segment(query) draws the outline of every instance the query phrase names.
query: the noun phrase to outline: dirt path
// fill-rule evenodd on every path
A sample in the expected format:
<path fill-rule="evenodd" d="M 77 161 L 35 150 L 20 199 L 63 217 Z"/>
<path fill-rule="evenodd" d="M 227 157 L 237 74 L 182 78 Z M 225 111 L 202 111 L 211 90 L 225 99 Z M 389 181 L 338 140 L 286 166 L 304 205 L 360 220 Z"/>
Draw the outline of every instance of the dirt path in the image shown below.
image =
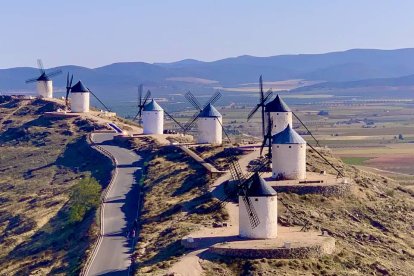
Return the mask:
<path fill-rule="evenodd" d="M 3 122 L 5 122 L 6 121 L 18 111 L 24 107 L 30 102 L 28 101 L 21 101 L 19 106 L 10 113 L 3 117 L 0 121 L 0 130 L 2 130 L 3 126 Z"/>
<path fill-rule="evenodd" d="M 190 234 L 191 237 L 211 237 L 211 240 L 205 238 L 204 244 L 199 245 L 200 249 L 196 249 L 188 253 L 172 266 L 168 272 L 172 274 L 186 276 L 202 276 L 203 270 L 200 264 L 200 254 L 207 250 L 206 244 L 211 244 L 213 240 L 220 242 L 220 237 L 228 237 L 238 233 L 239 216 L 238 218 L 238 204 L 232 203 L 227 203 L 225 207 L 229 215 L 228 227 L 214 228 L 203 228 Z M 225 194 L 222 183 L 230 178 L 230 173 L 226 173 L 215 181 L 209 190 L 215 198 L 221 199 L 225 198 Z M 241 167 L 245 174 L 247 171 L 247 166 L 250 161 L 258 157 L 259 153 L 258 151 L 254 151 L 242 157 L 239 161 Z"/>

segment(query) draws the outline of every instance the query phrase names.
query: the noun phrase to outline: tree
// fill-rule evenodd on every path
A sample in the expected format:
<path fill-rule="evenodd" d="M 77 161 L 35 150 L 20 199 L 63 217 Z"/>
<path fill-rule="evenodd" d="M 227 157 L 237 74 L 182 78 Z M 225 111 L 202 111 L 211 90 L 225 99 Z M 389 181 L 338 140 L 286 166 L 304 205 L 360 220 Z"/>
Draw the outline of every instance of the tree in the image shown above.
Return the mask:
<path fill-rule="evenodd" d="M 70 199 L 69 218 L 69 222 L 74 223 L 82 221 L 87 213 L 92 210 L 98 208 L 100 201 L 100 197 L 101 187 L 99 183 L 93 178 L 86 178 L 79 181 L 79 183 L 74 186 Z"/>

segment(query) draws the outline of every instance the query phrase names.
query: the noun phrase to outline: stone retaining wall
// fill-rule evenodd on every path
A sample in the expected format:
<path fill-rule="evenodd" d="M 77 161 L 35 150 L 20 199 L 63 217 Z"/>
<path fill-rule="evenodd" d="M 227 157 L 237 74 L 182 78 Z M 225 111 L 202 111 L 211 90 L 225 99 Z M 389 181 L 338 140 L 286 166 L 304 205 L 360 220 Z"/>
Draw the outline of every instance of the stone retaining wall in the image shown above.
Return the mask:
<path fill-rule="evenodd" d="M 328 239 L 322 243 L 323 244 L 307 247 L 283 248 L 283 247 L 268 249 L 249 249 L 231 248 L 223 246 L 217 245 L 209 248 L 209 252 L 225 256 L 240 258 L 245 258 L 254 259 L 258 258 L 279 259 L 292 259 L 317 258 L 323 255 L 332 254 L 335 248 L 335 240 L 332 238 L 326 238 Z"/>
<path fill-rule="evenodd" d="M 321 194 L 325 196 L 341 196 L 346 194 L 350 192 L 350 188 L 352 184 L 347 184 L 325 185 L 314 185 L 306 184 L 300 185 L 272 186 L 277 192 L 284 193 L 294 193 L 302 195 L 305 194 Z"/>

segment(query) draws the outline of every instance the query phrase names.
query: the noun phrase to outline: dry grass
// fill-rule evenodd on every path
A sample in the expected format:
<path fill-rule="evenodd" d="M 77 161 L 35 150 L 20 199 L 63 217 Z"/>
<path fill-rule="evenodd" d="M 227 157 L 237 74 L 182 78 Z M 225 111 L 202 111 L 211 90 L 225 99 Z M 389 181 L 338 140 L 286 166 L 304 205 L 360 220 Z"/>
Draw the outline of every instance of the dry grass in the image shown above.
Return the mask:
<path fill-rule="evenodd" d="M 414 200 L 410 193 L 404 191 L 398 183 L 386 178 L 359 170 L 354 167 L 345 166 L 347 176 L 357 181 L 351 194 L 345 197 L 339 198 L 326 197 L 319 195 L 300 195 L 279 193 L 279 198 L 289 205 L 298 218 L 294 216 L 279 204 L 279 224 L 286 226 L 301 225 L 303 221 L 307 221 L 315 229 L 325 230 L 337 240 L 337 251 L 332 255 L 317 259 L 291 260 L 246 260 L 219 258 L 203 261 L 202 265 L 208 275 L 375 275 L 411 275 L 414 268 L 414 238 L 412 224 L 414 220 Z M 333 172 L 327 165 L 323 164 L 313 153 L 309 153 L 308 168 L 315 171 L 326 170 Z M 342 162 L 331 157 L 329 159 L 339 167 L 345 167 Z"/>
<path fill-rule="evenodd" d="M 223 209 L 216 210 L 216 205 L 208 190 L 208 186 L 212 181 L 201 166 L 175 148 L 169 147 L 155 150 L 154 157 L 148 164 L 144 185 L 145 197 L 141 223 L 142 225 L 137 246 L 138 258 L 137 264 L 138 270 L 136 275 L 152 275 L 164 272 L 176 261 L 177 257 L 184 253 L 184 249 L 180 243 L 181 238 L 202 226 L 207 226 L 211 227 L 213 222 L 221 221 L 227 217 Z"/>
<path fill-rule="evenodd" d="M 75 274 L 79 267 L 83 255 L 97 229 L 92 227 L 95 223 L 94 213 L 90 213 L 82 223 L 75 225 L 68 225 L 66 216 L 67 204 L 72 186 L 77 183 L 79 178 L 92 176 L 101 181 L 102 185 L 106 184 L 102 179 L 107 179 L 111 169 L 110 161 L 91 149 L 86 143 L 85 134 L 97 127 L 88 121 L 75 119 L 63 120 L 43 118 L 41 114 L 45 111 L 57 109 L 57 104 L 38 100 L 26 102 L 4 98 L 0 98 L 0 113 L 3 119 L 0 134 L 0 254 L 1 274 L 11 275 L 46 274 Z M 95 162 L 99 158 L 103 162 Z"/>

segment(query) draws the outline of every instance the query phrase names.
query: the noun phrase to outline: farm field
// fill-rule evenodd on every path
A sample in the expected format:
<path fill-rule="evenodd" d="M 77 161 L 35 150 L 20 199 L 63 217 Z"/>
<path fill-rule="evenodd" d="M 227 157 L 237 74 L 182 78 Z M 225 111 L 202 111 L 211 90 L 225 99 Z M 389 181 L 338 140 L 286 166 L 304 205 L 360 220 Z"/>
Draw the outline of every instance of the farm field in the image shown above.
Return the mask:
<path fill-rule="evenodd" d="M 286 94 L 281 95 L 293 111 L 304 123 L 320 143 L 321 146 L 325 146 L 331 149 L 334 155 L 350 165 L 363 166 L 368 170 L 373 169 L 380 173 L 388 176 L 394 172 L 398 174 L 414 175 L 414 152 L 414 100 L 401 100 L 351 101 L 347 98 L 341 99 L 337 97 L 329 101 L 318 102 L 317 94 L 315 98 L 309 97 L 309 103 L 298 104 Z M 258 112 L 248 123 L 246 117 L 253 107 L 253 103 L 258 100 L 258 93 L 249 105 L 238 105 L 234 103 L 224 107 L 216 107 L 223 116 L 223 124 L 227 132 L 235 142 L 257 142 L 261 141 L 260 117 Z M 315 142 L 296 118 L 293 118 L 293 127 L 311 144 L 315 146 Z M 186 110 L 174 113 L 178 120 L 184 124 L 194 112 Z M 166 128 L 173 128 L 171 121 Z M 321 111 L 325 111 L 325 115 L 318 115 Z"/>

